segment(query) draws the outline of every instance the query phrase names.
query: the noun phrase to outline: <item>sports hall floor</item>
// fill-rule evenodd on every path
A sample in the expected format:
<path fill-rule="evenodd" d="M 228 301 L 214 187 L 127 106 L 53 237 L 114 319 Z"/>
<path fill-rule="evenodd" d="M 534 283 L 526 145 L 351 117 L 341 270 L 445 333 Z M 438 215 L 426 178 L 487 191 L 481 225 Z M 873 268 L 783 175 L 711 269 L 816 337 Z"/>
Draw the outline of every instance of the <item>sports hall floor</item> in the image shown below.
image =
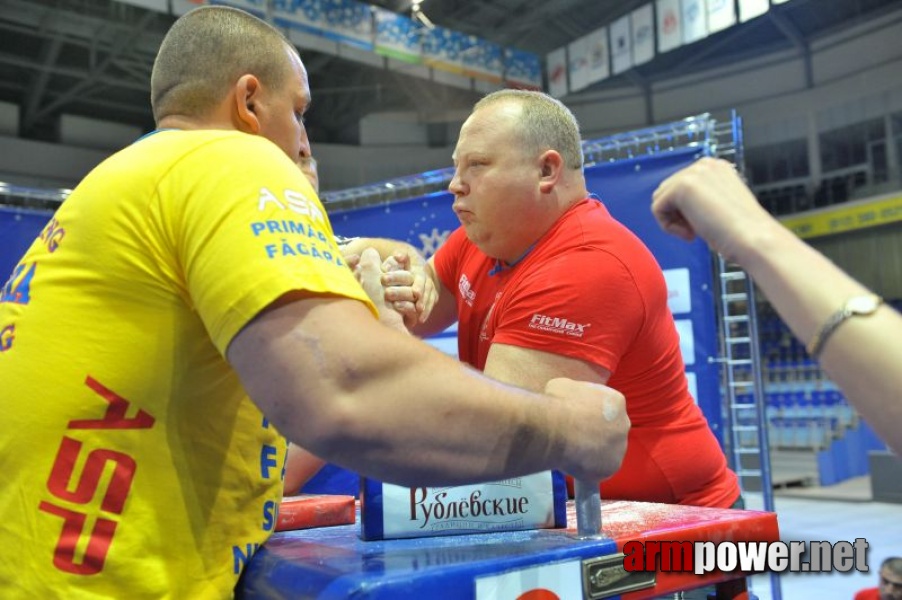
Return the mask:
<path fill-rule="evenodd" d="M 778 490 L 775 494 L 775 504 L 782 540 L 787 541 L 853 541 L 863 536 L 869 543 L 868 562 L 870 573 L 784 574 L 780 577 L 782 598 L 788 600 L 801 600 L 818 599 L 833 600 L 852 599 L 859 589 L 876 586 L 880 562 L 890 555 L 902 555 L 902 504 L 875 502 L 871 500 L 869 476 L 855 478 L 833 486 Z M 772 600 L 770 576 L 754 576 L 751 590 L 761 600 Z M 746 500 L 748 509 L 764 509 L 761 494 L 746 493 Z"/>

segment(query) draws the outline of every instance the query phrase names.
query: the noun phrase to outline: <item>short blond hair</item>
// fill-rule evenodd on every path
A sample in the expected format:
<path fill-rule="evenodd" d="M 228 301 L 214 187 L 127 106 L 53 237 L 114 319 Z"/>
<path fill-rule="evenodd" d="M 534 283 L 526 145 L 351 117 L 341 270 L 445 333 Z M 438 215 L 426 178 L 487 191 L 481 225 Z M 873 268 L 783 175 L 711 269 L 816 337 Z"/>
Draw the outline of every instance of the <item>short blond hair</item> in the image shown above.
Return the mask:
<path fill-rule="evenodd" d="M 514 89 L 504 89 L 489 94 L 481 99 L 474 105 L 473 113 L 488 105 L 504 102 L 516 103 L 523 110 L 519 116 L 518 131 L 525 150 L 531 153 L 539 154 L 549 149 L 554 150 L 561 154 L 567 167 L 571 169 L 581 169 L 583 165 L 582 145 L 578 122 L 573 114 L 562 102 L 542 92 Z"/>
<path fill-rule="evenodd" d="M 289 69 L 287 50 L 296 51 L 283 34 L 269 24 L 242 10 L 223 6 L 204 6 L 192 10 L 178 19 L 169 30 L 162 43 L 154 63 L 151 79 L 151 101 L 155 122 L 174 114 L 196 117 L 204 116 L 223 99 L 230 86 L 244 74 L 254 74 L 265 86 L 280 87 L 287 80 Z"/>

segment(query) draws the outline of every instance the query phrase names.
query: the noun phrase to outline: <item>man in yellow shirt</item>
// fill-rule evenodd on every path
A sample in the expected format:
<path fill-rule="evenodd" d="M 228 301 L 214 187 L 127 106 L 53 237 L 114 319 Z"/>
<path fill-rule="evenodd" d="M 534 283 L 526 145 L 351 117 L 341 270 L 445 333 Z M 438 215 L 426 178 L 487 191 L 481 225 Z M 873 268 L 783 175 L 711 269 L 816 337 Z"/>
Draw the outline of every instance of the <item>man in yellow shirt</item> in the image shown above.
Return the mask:
<path fill-rule="evenodd" d="M 383 305 L 376 252 L 365 251 L 354 276 L 338 251 L 325 210 L 295 162 L 310 151 L 302 117 L 311 100 L 306 73 L 295 48 L 275 29 L 239 9 L 203 6 L 178 19 L 162 43 L 152 74 L 151 91 L 157 130 L 97 166 L 65 201 L 23 257 L 0 293 L 0 384 L 4 413 L 0 426 L 0 469 L 6 485 L 0 499 L 0 584 L 4 598 L 229 598 L 245 564 L 272 532 L 281 491 L 286 437 L 329 461 L 386 481 L 407 485 L 446 485 L 509 477 L 557 467 L 586 479 L 602 479 L 620 466 L 629 424 L 621 395 L 607 388 L 562 379 L 551 381 L 545 391 L 565 402 L 491 381 L 399 331 L 402 317 Z"/>

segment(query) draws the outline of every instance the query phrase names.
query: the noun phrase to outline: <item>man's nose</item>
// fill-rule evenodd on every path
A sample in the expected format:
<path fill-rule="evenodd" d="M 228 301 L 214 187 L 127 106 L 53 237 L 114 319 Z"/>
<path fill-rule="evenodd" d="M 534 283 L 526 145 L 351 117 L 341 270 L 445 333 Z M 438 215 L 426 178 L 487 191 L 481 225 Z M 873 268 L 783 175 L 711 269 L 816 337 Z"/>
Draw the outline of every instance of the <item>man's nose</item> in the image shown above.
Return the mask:
<path fill-rule="evenodd" d="M 449 184 L 448 189 L 454 196 L 464 195 L 466 191 L 464 184 L 460 175 L 459 171 L 455 170 L 455 172 Z"/>
<path fill-rule="evenodd" d="M 306 128 L 302 122 L 301 126 L 300 139 L 300 145 L 299 156 L 304 159 L 308 159 L 312 156 L 312 152 Z"/>

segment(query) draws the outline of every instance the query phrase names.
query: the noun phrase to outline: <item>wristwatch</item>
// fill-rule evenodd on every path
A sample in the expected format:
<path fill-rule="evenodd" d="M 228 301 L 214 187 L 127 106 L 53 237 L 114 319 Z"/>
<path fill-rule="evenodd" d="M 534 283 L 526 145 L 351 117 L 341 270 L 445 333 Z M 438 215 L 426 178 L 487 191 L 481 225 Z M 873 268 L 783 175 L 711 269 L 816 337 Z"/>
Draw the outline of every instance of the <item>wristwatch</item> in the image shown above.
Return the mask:
<path fill-rule="evenodd" d="M 807 346 L 808 354 L 813 358 L 818 358 L 827 340 L 842 323 L 854 316 L 867 316 L 873 314 L 883 302 L 882 298 L 874 293 L 851 297 L 839 311 L 830 316 Z"/>

